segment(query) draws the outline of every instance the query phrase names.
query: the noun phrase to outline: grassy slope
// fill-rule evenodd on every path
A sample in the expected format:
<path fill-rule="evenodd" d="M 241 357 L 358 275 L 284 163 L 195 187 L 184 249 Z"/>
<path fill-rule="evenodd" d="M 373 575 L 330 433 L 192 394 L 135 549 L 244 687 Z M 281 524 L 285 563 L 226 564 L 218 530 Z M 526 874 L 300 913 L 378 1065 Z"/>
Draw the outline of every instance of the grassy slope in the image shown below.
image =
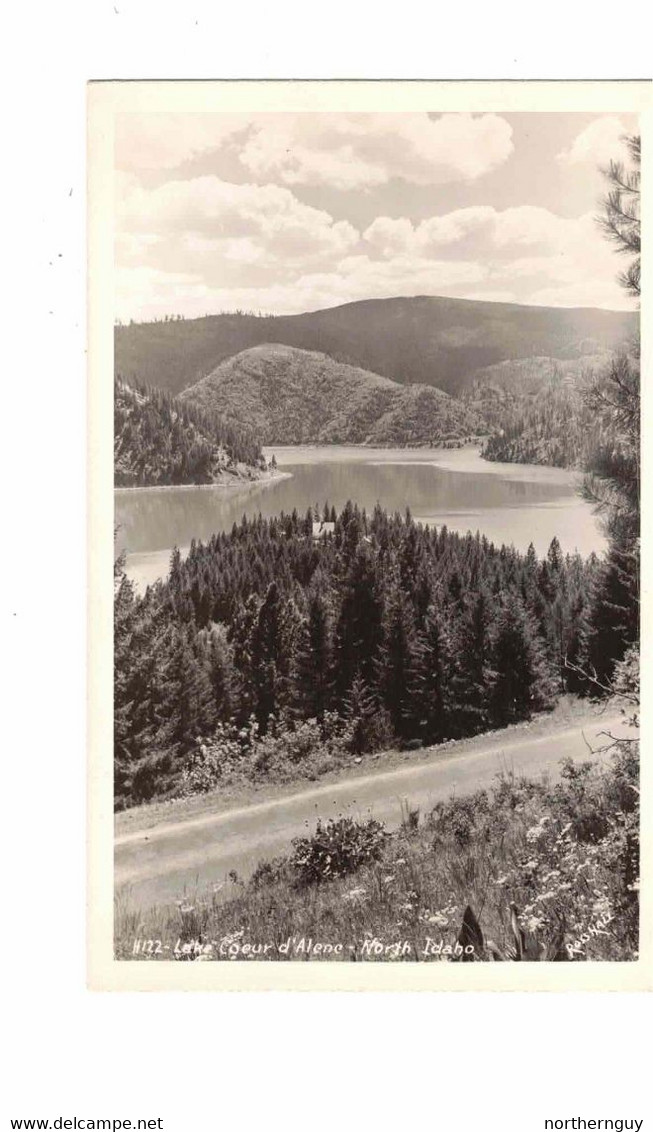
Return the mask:
<path fill-rule="evenodd" d="M 249 425 L 267 444 L 334 443 L 419 445 L 472 435 L 483 431 L 483 423 L 474 410 L 434 388 L 418 386 L 404 388 L 378 374 L 337 362 L 325 355 L 276 344 L 268 344 L 249 349 L 223 362 L 208 376 L 180 395 L 182 401 L 215 411 L 242 425 Z"/>
<path fill-rule="evenodd" d="M 128 898 L 118 897 L 116 911 L 116 958 L 134 958 L 133 939 L 161 940 L 171 949 L 179 939 L 191 950 L 198 940 L 210 959 L 297 959 L 433 961 L 447 957 L 438 948 L 455 946 L 465 907 L 471 903 L 481 921 L 485 938 L 492 937 L 505 959 L 514 937 L 512 909 L 516 907 L 529 951 L 523 958 L 552 958 L 542 952 L 556 942 L 559 958 L 579 960 L 631 960 L 637 958 L 637 750 L 628 743 L 616 751 L 617 761 L 605 770 L 589 764 L 569 770 L 558 786 L 503 777 L 493 790 L 439 804 L 420 825 L 419 816 L 407 813 L 404 825 L 395 835 L 349 825 L 346 839 L 337 839 L 343 852 L 316 855 L 306 841 L 293 856 L 268 863 L 245 886 L 234 876 L 227 888 L 176 907 L 160 906 L 143 912 L 130 908 Z M 300 939 L 340 946 L 340 951 L 308 954 Z M 491 958 L 482 942 L 474 958 Z M 603 923 L 599 933 L 587 935 L 589 926 Z M 262 953 L 241 950 L 252 945 L 266 948 Z M 152 958 L 173 959 L 163 951 Z"/>
<path fill-rule="evenodd" d="M 339 307 L 292 316 L 260 318 L 249 315 L 224 314 L 197 319 L 116 327 L 115 337 L 115 373 L 149 382 L 177 393 L 211 372 L 222 360 L 252 346 L 272 341 L 327 353 L 333 357 L 390 378 L 402 384 L 420 382 L 457 394 L 478 370 L 506 359 L 544 356 L 567 360 L 613 350 L 635 331 L 639 317 L 635 313 L 602 311 L 589 308 L 561 309 L 424 296 L 349 303 Z"/>

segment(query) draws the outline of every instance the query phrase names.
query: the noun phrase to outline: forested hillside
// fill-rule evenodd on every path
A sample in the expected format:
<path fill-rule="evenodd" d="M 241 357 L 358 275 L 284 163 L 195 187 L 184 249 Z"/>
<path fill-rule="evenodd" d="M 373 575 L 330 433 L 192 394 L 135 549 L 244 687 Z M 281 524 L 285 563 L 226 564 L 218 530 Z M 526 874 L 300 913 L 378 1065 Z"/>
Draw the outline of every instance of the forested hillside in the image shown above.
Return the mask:
<path fill-rule="evenodd" d="M 116 802 L 119 807 L 189 789 L 214 788 L 234 774 L 252 780 L 304 774 L 313 777 L 348 759 L 395 742 L 432 743 L 516 721 L 552 704 L 555 693 L 571 685 L 564 660 L 582 656 L 585 606 L 599 568 L 595 558 L 563 557 L 555 539 L 545 560 L 487 543 L 487 539 L 432 530 L 378 509 L 369 518 L 350 503 L 339 516 L 326 514 L 336 526 L 326 539 L 312 538 L 312 514 L 244 521 L 229 534 L 215 534 L 206 546 L 194 544 L 186 561 L 174 553 L 169 578 L 138 598 L 118 563 L 115 618 Z"/>
<path fill-rule="evenodd" d="M 547 358 L 505 363 L 485 370 L 476 378 L 466 399 L 489 423 L 492 431 L 483 444 L 482 455 L 492 461 L 535 464 L 582 469 L 592 462 L 593 454 L 607 442 L 611 424 L 604 414 L 597 414 L 587 393 L 595 383 L 601 383 L 612 362 L 609 355 L 598 355 L 583 362 L 560 362 Z"/>
<path fill-rule="evenodd" d="M 583 395 L 592 374 L 606 365 L 609 355 L 597 355 L 580 360 L 562 362 L 552 358 L 536 358 L 505 362 L 486 368 L 478 374 L 465 398 L 487 421 L 491 431 L 483 446 L 482 456 L 492 461 L 540 464 L 581 469 L 589 451 L 596 445 L 598 424 L 595 415 L 588 410 Z"/>
<path fill-rule="evenodd" d="M 119 487 L 182 484 L 190 483 L 201 484 L 236 478 L 251 478 L 260 474 L 266 465 L 258 442 L 245 428 L 190 403 L 183 404 L 161 390 L 140 386 L 132 387 L 117 379 L 114 392 L 114 469 L 115 485 Z"/>
<path fill-rule="evenodd" d="M 291 316 L 261 316 L 233 313 L 188 320 L 173 318 L 166 321 L 115 327 L 115 368 L 127 379 L 143 380 L 176 393 L 212 372 L 221 361 L 253 346 L 274 342 L 327 354 L 336 360 L 380 374 L 402 384 L 418 383 L 435 386 L 455 395 L 466 388 L 477 371 L 507 359 L 546 357 L 572 360 L 618 348 L 636 330 L 637 314 L 582 308 L 548 308 L 427 296 L 353 302 L 342 306 Z"/>
<path fill-rule="evenodd" d="M 250 425 L 263 442 L 269 444 L 336 443 L 409 446 L 429 445 L 479 434 L 484 431 L 484 422 L 475 410 L 437 389 L 425 386 L 403 387 L 377 374 L 337 362 L 326 355 L 274 344 L 269 344 L 247 350 L 220 364 L 213 373 L 179 395 L 182 403 L 215 412 L 243 425 Z"/>

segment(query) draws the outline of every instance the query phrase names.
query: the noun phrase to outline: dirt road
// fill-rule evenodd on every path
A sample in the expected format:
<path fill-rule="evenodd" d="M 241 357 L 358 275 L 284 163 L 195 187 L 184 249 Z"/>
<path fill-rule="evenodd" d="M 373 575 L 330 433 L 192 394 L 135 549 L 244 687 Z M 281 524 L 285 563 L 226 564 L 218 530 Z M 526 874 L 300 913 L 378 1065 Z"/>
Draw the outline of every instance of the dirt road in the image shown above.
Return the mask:
<path fill-rule="evenodd" d="M 142 907 L 174 900 L 219 883 L 232 869 L 245 879 L 260 861 L 288 851 L 292 838 L 313 830 L 317 818 L 347 814 L 364 817 L 373 816 L 392 829 L 401 823 L 402 804 L 425 812 L 438 800 L 489 786 L 501 770 L 536 777 L 546 773 L 555 780 L 561 759 L 569 757 L 578 762 L 591 757 L 587 744 L 596 749 L 606 743 L 600 732 L 631 735 L 619 714 L 606 717 L 594 715 L 570 728 L 536 736 L 495 733 L 481 749 L 433 749 L 433 760 L 302 790 L 295 794 L 215 814 L 208 813 L 129 832 L 117 837 L 115 844 L 115 883 L 131 905 Z"/>

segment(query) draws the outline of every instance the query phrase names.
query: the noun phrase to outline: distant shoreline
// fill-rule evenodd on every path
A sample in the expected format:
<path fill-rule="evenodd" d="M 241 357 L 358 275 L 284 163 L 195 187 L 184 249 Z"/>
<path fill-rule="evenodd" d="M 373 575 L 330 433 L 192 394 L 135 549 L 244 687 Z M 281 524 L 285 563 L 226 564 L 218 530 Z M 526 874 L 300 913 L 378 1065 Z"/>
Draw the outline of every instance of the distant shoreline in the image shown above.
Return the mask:
<path fill-rule="evenodd" d="M 235 477 L 228 481 L 224 480 L 198 484 L 191 483 L 114 486 L 114 494 L 123 493 L 132 493 L 142 491 L 179 491 L 180 489 L 207 490 L 221 489 L 226 490 L 258 485 L 264 483 L 292 477 L 292 472 L 269 471 L 256 478 L 242 477 L 244 478 Z"/>

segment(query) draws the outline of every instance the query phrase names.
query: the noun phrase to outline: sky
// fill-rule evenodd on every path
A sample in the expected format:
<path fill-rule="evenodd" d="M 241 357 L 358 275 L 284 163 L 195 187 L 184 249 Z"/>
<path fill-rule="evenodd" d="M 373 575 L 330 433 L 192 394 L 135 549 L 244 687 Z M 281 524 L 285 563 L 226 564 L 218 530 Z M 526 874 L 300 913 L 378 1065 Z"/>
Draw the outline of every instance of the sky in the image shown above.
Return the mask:
<path fill-rule="evenodd" d="M 121 113 L 115 120 L 115 278 L 117 319 L 143 321 L 175 314 L 190 318 L 236 310 L 289 315 L 368 298 L 433 295 L 559 307 L 587 306 L 627 310 L 634 305 L 615 280 L 622 264 L 595 221 L 606 185 L 600 171 L 611 159 L 627 158 L 622 136 L 637 131 L 637 118 L 628 114 L 297 113 L 247 115 L 210 113 Z"/>

